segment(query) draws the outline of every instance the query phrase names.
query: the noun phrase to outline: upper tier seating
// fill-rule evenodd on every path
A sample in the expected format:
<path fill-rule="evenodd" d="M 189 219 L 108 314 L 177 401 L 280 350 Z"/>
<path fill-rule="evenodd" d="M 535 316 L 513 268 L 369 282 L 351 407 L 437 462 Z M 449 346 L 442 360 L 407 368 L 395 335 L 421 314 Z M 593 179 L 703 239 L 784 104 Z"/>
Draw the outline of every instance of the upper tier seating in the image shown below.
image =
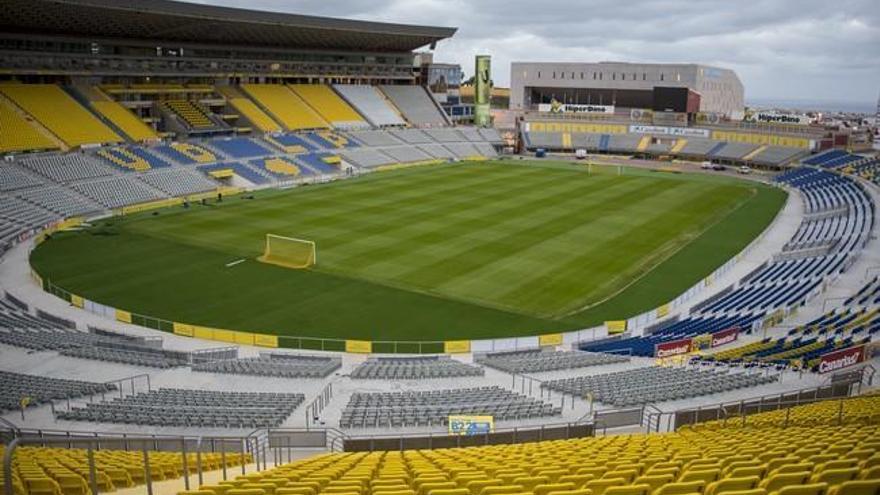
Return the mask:
<path fill-rule="evenodd" d="M 248 428 L 278 427 L 305 399 L 303 394 L 289 393 L 231 392 L 162 388 L 145 393 L 139 393 L 107 401 L 88 404 L 84 407 L 73 407 L 68 411 L 56 411 L 56 418 L 65 420 L 160 426 Z"/>
<path fill-rule="evenodd" d="M 278 132 L 282 131 L 281 126 L 252 101 L 241 94 L 238 88 L 229 86 L 217 86 L 218 93 L 224 95 L 229 103 L 245 118 L 249 121 L 258 129 L 263 132 L 270 133 Z"/>
<path fill-rule="evenodd" d="M 90 155 L 81 154 L 52 155 L 26 159 L 18 162 L 24 166 L 59 183 L 66 183 L 79 180 L 111 175 L 112 171 L 109 167 Z"/>
<path fill-rule="evenodd" d="M 654 366 L 599 375 L 557 379 L 543 382 L 540 387 L 582 397 L 592 394 L 596 401 L 619 407 L 627 407 L 656 402 L 669 401 L 718 393 L 775 382 L 780 378 L 776 375 L 733 373 L 676 368 L 652 367 Z"/>
<path fill-rule="evenodd" d="M 106 179 L 102 179 L 74 184 L 71 187 L 80 193 L 94 200 L 108 208 L 114 208 L 161 199 L 162 196 L 133 177 L 113 177 Z"/>
<path fill-rule="evenodd" d="M 129 137 L 132 141 L 155 141 L 160 139 L 155 130 L 146 124 L 135 114 L 130 110 L 117 102 L 108 99 L 100 101 L 92 101 L 91 104 L 94 109 Z"/>
<path fill-rule="evenodd" d="M 356 367 L 351 374 L 351 379 L 412 380 L 474 376 L 483 376 L 485 372 L 482 368 L 451 359 L 449 356 L 429 356 L 427 357 L 378 357 L 370 358 Z"/>
<path fill-rule="evenodd" d="M 44 126 L 70 147 L 74 147 L 86 144 L 116 143 L 124 140 L 87 110 L 81 106 L 59 86 L 48 84 L 0 84 L 0 92 L 12 100 L 19 106 L 34 117 Z"/>
<path fill-rule="evenodd" d="M 169 100 L 164 102 L 164 107 L 176 115 L 190 128 L 195 130 L 206 129 L 211 129 L 217 127 L 206 109 L 196 102 L 188 100 Z"/>
<path fill-rule="evenodd" d="M 274 84 L 248 84 L 241 87 L 279 122 L 283 125 L 286 130 L 298 130 L 327 128 L 328 124 L 292 91 L 287 86 Z"/>
<path fill-rule="evenodd" d="M 363 117 L 334 92 L 330 86 L 319 84 L 294 84 L 288 86 L 326 121 L 336 128 L 343 129 L 350 129 L 369 128 L 370 126 Z"/>
<path fill-rule="evenodd" d="M 325 378 L 342 366 L 341 358 L 290 354 L 268 353 L 257 357 L 212 361 L 191 366 L 194 371 L 246 375 L 266 376 L 292 378 Z"/>
<path fill-rule="evenodd" d="M 442 390 L 419 392 L 353 393 L 342 414 L 339 426 L 343 428 L 362 427 L 373 427 L 430 426 L 447 424 L 449 415 L 462 414 L 489 415 L 494 416 L 496 420 L 509 420 L 561 415 L 561 409 L 532 398 L 495 386 L 478 388 Z"/>
<path fill-rule="evenodd" d="M 28 406 L 33 407 L 52 401 L 104 393 L 116 390 L 116 385 L 23 374 L 4 371 L 0 371 L 0 412 L 20 409 L 22 399 L 28 399 Z"/>
<path fill-rule="evenodd" d="M 0 153 L 4 153 L 35 150 L 46 150 L 59 148 L 54 142 L 39 131 L 19 113 L 7 105 L 5 101 L 0 100 L 0 129 L 4 130 L 0 134 Z"/>
<path fill-rule="evenodd" d="M 320 149 L 316 144 L 301 136 L 296 134 L 275 134 L 277 135 L 266 136 L 265 139 L 286 153 L 294 154 L 303 153 Z"/>
<path fill-rule="evenodd" d="M 406 119 L 415 126 L 443 126 L 448 125 L 448 120 L 424 87 L 418 86 L 404 85 L 384 85 L 379 88 L 392 102 Z"/>
<path fill-rule="evenodd" d="M 55 448 L 31 446 L 18 446 L 13 457 L 12 484 L 15 495 L 87 495 L 91 493 L 89 487 L 89 457 L 86 449 L 70 448 Z M 173 480 L 185 473 L 182 453 L 132 450 L 110 450 L 103 448 L 92 450 L 95 468 L 95 482 L 102 493 L 128 489 L 145 483 L 144 452 L 148 456 L 152 481 Z M 229 451 L 221 453 L 217 452 L 186 453 L 187 466 L 190 470 L 200 460 L 205 471 L 223 468 L 229 468 L 253 461 L 252 455 Z M 0 445 L 0 457 L 5 453 L 4 446 Z"/>
<path fill-rule="evenodd" d="M 542 372 L 629 362 L 630 357 L 597 353 L 556 351 L 539 349 L 508 351 L 496 352 L 475 356 L 475 362 L 479 364 L 506 372 L 516 374 Z"/>
<path fill-rule="evenodd" d="M 375 126 L 379 127 L 386 126 L 403 126 L 407 123 L 381 92 L 376 87 L 369 85 L 334 85 L 335 90 L 340 94 L 371 123 Z"/>

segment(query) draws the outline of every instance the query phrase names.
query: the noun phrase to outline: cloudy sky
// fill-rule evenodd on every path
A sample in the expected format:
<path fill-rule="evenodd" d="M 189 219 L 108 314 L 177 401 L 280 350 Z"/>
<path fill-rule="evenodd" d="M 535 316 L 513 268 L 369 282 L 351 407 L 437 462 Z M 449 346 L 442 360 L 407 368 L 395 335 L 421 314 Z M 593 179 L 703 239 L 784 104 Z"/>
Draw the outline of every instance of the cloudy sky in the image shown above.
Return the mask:
<path fill-rule="evenodd" d="M 460 63 L 469 76 L 473 71 L 473 54 L 486 53 L 493 55 L 493 77 L 499 87 L 508 85 L 510 61 L 580 61 L 695 62 L 720 65 L 736 70 L 745 84 L 747 99 L 804 100 L 815 101 L 828 100 L 858 102 L 873 108 L 880 92 L 880 10 L 875 0 L 433 0 L 195 0 L 201 3 L 276 11 L 382 21 L 459 27 L 457 35 L 437 46 L 435 61 Z"/>

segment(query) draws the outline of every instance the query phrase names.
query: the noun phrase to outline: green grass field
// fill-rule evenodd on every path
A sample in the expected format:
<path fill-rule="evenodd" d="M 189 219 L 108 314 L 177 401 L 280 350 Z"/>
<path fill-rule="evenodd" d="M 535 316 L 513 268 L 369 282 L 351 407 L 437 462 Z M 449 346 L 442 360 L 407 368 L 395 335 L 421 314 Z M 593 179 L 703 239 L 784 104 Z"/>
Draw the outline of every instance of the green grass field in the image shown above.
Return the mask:
<path fill-rule="evenodd" d="M 731 258 L 767 226 L 786 199 L 782 191 L 754 183 L 702 174 L 673 174 L 628 168 L 618 175 L 618 169 L 566 163 L 480 162 L 396 170 L 329 184 L 255 194 L 257 199 L 229 198 L 221 204 L 164 210 L 103 221 L 88 230 L 58 234 L 33 252 L 31 264 L 46 280 L 89 299 L 145 315 L 206 326 L 297 336 L 425 341 L 522 335 L 580 328 L 611 319 L 622 319 L 665 303 Z M 293 270 L 257 262 L 267 233 L 313 240 L 317 246 L 318 265 L 308 270 Z"/>

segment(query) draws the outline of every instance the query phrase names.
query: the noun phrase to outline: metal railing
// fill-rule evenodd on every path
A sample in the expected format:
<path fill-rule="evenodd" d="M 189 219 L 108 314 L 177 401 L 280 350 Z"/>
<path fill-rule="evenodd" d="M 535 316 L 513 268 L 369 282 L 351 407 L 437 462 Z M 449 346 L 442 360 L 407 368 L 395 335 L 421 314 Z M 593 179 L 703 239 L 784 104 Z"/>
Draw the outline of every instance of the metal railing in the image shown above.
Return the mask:
<path fill-rule="evenodd" d="M 176 445 L 181 456 L 183 477 L 185 489 L 189 491 L 192 474 L 189 464 L 189 453 L 195 454 L 195 469 L 199 486 L 203 483 L 203 471 L 202 454 L 205 450 L 206 443 L 204 437 L 191 437 L 129 436 L 123 435 L 118 438 L 107 438 L 96 434 L 92 437 L 59 437 L 31 436 L 27 431 L 19 430 L 16 435 L 6 446 L 3 457 L 4 495 L 14 495 L 12 462 L 18 447 L 34 445 L 44 447 L 56 445 L 65 445 L 69 448 L 82 448 L 86 450 L 88 469 L 88 484 L 93 495 L 100 493 L 97 477 L 97 470 L 95 458 L 95 452 L 107 447 L 108 442 L 123 442 L 127 451 L 140 450 L 143 456 L 144 478 L 148 495 L 153 495 L 153 478 L 149 453 L 159 451 L 157 442 L 161 441 L 165 445 Z M 241 437 L 212 437 L 211 448 L 215 446 L 218 440 L 222 440 L 221 458 L 220 462 L 223 480 L 228 479 L 228 468 L 232 467 L 226 461 L 227 445 L 234 444 L 239 445 L 240 465 L 242 476 L 247 472 L 247 460 L 249 453 L 257 463 L 257 471 L 261 470 L 259 460 L 259 445 L 251 435 Z M 262 468 L 266 467 L 265 459 Z"/>

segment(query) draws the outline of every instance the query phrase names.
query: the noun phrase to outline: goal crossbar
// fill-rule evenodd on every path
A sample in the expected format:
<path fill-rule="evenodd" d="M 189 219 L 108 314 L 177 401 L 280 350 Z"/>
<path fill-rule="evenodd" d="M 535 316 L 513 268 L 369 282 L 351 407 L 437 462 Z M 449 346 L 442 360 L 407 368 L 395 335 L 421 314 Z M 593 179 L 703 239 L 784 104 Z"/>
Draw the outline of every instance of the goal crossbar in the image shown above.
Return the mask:
<path fill-rule="evenodd" d="M 266 234 L 265 246 L 263 255 L 256 259 L 261 262 L 281 266 L 294 269 L 303 269 L 312 266 L 316 263 L 316 247 L 315 242 L 307 240 L 273 234 Z"/>

